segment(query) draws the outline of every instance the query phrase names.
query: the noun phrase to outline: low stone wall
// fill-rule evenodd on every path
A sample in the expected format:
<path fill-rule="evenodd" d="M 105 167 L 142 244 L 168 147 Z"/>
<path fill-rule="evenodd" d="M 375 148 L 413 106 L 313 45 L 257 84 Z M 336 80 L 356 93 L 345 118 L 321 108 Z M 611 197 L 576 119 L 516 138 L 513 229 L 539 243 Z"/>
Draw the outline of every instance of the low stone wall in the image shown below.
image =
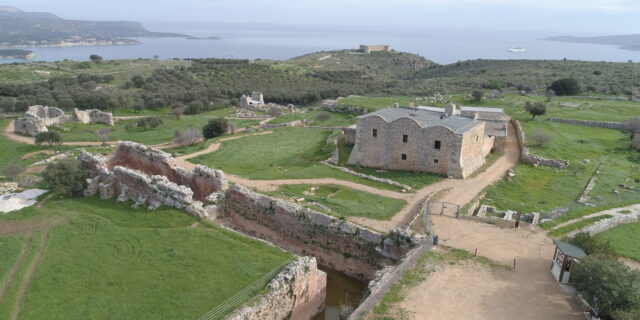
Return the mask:
<path fill-rule="evenodd" d="M 410 186 L 403 184 L 397 182 L 389 179 L 380 178 L 375 176 L 359 173 L 348 168 L 343 167 L 332 164 L 327 161 L 320 162 L 330 167 L 352 175 L 365 179 L 378 182 L 387 184 L 395 186 L 408 191 L 412 189 Z"/>
<path fill-rule="evenodd" d="M 319 108 L 319 109 L 335 113 L 341 113 L 359 115 L 363 115 L 369 112 L 367 109 L 363 107 L 350 106 L 340 105 L 324 105 Z"/>
<path fill-rule="evenodd" d="M 14 132 L 24 135 L 31 136 L 35 136 L 39 133 L 48 131 L 45 122 L 41 118 L 34 116 L 30 114 L 26 114 L 26 116 L 14 120 Z"/>
<path fill-rule="evenodd" d="M 269 292 L 260 296 L 257 300 L 253 301 L 238 309 L 225 319 L 230 320 L 258 320 L 269 319 L 276 320 L 285 319 L 308 320 L 312 319 L 324 309 L 325 305 L 327 275 L 317 268 L 316 259 L 311 257 L 301 257 L 285 267 L 268 285 Z"/>
<path fill-rule="evenodd" d="M 524 131 L 521 126 L 520 121 L 513 119 L 511 121 L 515 129 L 521 151 L 521 161 L 527 163 L 535 165 L 542 166 L 554 167 L 564 169 L 568 166 L 568 162 L 564 160 L 549 159 L 539 156 L 531 154 L 529 150 L 526 146 L 526 137 Z"/>
<path fill-rule="evenodd" d="M 137 170 L 149 175 L 157 175 L 166 176 L 168 180 L 180 185 L 189 187 L 194 193 L 193 198 L 199 201 L 206 202 L 207 197 L 214 192 L 220 192 L 224 190 L 228 187 L 228 183 L 222 171 L 218 170 L 214 170 L 198 164 L 193 171 L 177 166 L 174 158 L 168 153 L 140 144 L 132 142 L 120 142 L 116 145 L 114 156 L 109 160 L 107 165 L 110 169 L 119 166 Z"/>
<path fill-rule="evenodd" d="M 621 122 L 598 121 L 578 120 L 570 119 L 554 118 L 550 118 L 548 121 L 568 124 L 585 126 L 607 128 L 621 130 L 623 126 Z"/>
<path fill-rule="evenodd" d="M 593 224 L 578 230 L 576 230 L 567 234 L 567 237 L 572 238 L 579 233 L 585 232 L 594 235 L 606 231 L 615 227 L 622 224 L 633 223 L 640 221 L 640 212 L 633 213 L 627 214 L 622 214 L 609 218 L 598 221 Z"/>
<path fill-rule="evenodd" d="M 630 101 L 630 99 L 626 97 L 615 97 L 595 96 L 568 96 L 565 98 L 578 99 L 594 100 L 613 101 Z"/>
<path fill-rule="evenodd" d="M 277 128 L 282 127 L 299 127 L 304 126 L 304 121 L 300 120 L 295 120 L 297 121 L 294 121 L 286 123 L 274 124 L 270 124 L 268 123 L 263 125 L 262 128 L 267 129 Z"/>
<path fill-rule="evenodd" d="M 235 185 L 228 190 L 223 205 L 224 211 L 217 217 L 220 223 L 276 244 L 297 253 L 316 257 L 321 264 L 361 280 L 372 280 L 376 271 L 386 266 L 395 264 L 412 248 L 425 241 L 423 237 L 397 229 L 385 235 L 328 215 L 268 196 L 259 194 L 239 185 Z"/>
<path fill-rule="evenodd" d="M 72 121 L 88 124 L 86 123 L 101 123 L 113 126 L 114 122 L 112 113 L 106 112 L 96 109 L 81 110 L 74 108 L 72 112 Z"/>

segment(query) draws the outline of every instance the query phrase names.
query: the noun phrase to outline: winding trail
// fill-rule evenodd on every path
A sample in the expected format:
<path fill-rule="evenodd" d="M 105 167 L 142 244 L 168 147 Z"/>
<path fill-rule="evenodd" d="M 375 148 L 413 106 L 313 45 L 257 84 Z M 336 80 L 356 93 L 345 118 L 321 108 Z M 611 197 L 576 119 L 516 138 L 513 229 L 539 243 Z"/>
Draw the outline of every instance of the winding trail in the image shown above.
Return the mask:
<path fill-rule="evenodd" d="M 15 280 L 15 276 L 18 271 L 24 262 L 28 253 L 28 249 L 33 237 L 33 233 L 27 233 L 24 242 L 18 257 L 12 268 L 8 274 L 0 289 L 0 302 L 2 302 L 6 295 L 10 287 L 12 282 Z"/>

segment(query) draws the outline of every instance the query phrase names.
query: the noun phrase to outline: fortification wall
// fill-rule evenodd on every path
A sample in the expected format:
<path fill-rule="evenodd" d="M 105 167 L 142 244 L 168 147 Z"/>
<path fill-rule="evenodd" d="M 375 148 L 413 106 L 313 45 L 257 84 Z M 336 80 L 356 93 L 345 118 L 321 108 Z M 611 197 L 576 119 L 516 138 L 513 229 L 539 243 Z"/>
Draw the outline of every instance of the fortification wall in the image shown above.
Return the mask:
<path fill-rule="evenodd" d="M 39 133 L 48 131 L 45 122 L 40 118 L 31 114 L 27 113 L 25 117 L 17 118 L 19 119 L 14 120 L 14 132 L 24 135 L 31 136 L 35 136 Z"/>
<path fill-rule="evenodd" d="M 391 47 L 388 45 L 360 45 L 360 51 L 367 53 L 383 51 L 391 51 Z"/>
<path fill-rule="evenodd" d="M 114 156 L 109 160 L 108 165 L 109 169 L 119 166 L 137 170 L 143 172 L 148 175 L 157 175 L 166 176 L 168 180 L 177 184 L 189 187 L 193 192 L 193 199 L 207 203 L 206 199 L 211 193 L 223 191 L 229 186 L 223 172 L 219 170 L 214 170 L 204 166 L 197 165 L 193 171 L 177 166 L 173 157 L 168 153 L 140 144 L 132 142 L 120 142 L 116 145 Z"/>
<path fill-rule="evenodd" d="M 230 227 L 269 241 L 297 253 L 316 257 L 321 264 L 359 279 L 368 280 L 373 279 L 376 271 L 388 265 L 394 264 L 401 259 L 406 252 L 424 240 L 421 236 L 407 234 L 400 230 L 394 230 L 387 236 L 342 220 L 268 196 L 259 194 L 239 185 L 235 185 L 228 190 L 223 205 L 223 213 L 218 216 L 218 221 Z"/>
<path fill-rule="evenodd" d="M 570 119 L 554 118 L 550 118 L 549 121 L 568 124 L 577 125 L 606 128 L 613 129 L 622 130 L 622 123 L 620 122 L 599 121 L 579 120 Z"/>
<path fill-rule="evenodd" d="M 225 319 L 230 320 L 256 320 L 271 319 L 275 320 L 284 319 L 308 320 L 312 319 L 324 309 L 325 303 L 327 278 L 325 273 L 317 268 L 316 259 L 311 257 L 301 257 L 285 267 L 268 285 L 269 292 L 235 311 Z"/>
<path fill-rule="evenodd" d="M 521 151 L 521 161 L 527 163 L 535 165 L 552 167 L 563 168 L 561 169 L 567 168 L 568 162 L 564 160 L 549 159 L 539 156 L 531 154 L 529 150 L 526 146 L 526 137 L 524 131 L 521 126 L 520 121 L 513 119 L 511 121 L 515 129 Z"/>
<path fill-rule="evenodd" d="M 102 111 L 97 109 L 81 110 L 74 108 L 72 112 L 72 116 L 71 117 L 72 121 L 88 124 L 86 123 L 101 123 L 113 126 L 114 122 L 112 113 Z"/>

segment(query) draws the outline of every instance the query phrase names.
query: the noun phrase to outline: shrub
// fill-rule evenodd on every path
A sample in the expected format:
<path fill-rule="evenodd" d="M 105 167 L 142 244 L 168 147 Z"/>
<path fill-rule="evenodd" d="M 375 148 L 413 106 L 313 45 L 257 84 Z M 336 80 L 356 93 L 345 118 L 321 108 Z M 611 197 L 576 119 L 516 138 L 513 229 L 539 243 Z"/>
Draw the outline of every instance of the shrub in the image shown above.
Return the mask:
<path fill-rule="evenodd" d="M 106 127 L 95 131 L 94 133 L 96 134 L 104 146 L 109 139 L 110 134 L 113 132 L 113 128 L 107 127 Z"/>
<path fill-rule="evenodd" d="M 317 116 L 316 114 L 316 119 L 321 122 L 328 120 L 332 117 L 332 114 L 330 112 L 322 111 L 324 112 L 320 112 Z"/>
<path fill-rule="evenodd" d="M 610 244 L 608 240 L 599 237 L 595 237 L 586 232 L 582 232 L 577 234 L 571 239 L 566 239 L 567 242 L 579 247 L 583 249 L 587 254 L 592 255 L 600 255 L 615 256 L 615 252 Z"/>
<path fill-rule="evenodd" d="M 103 61 L 103 58 L 100 56 L 96 54 L 91 54 L 90 56 L 90 60 L 93 62 L 98 63 Z"/>
<path fill-rule="evenodd" d="M 585 298 L 593 308 L 597 310 L 599 317 L 612 319 L 614 314 L 633 312 L 640 308 L 640 271 L 633 270 L 617 260 L 606 256 L 596 255 L 582 258 L 572 273 L 572 281 L 576 289 L 583 294 Z"/>
<path fill-rule="evenodd" d="M 22 173 L 24 172 L 24 168 L 21 166 L 17 164 L 9 164 L 2 168 L 1 173 L 5 176 L 10 178 L 14 180 Z"/>
<path fill-rule="evenodd" d="M 565 79 L 560 79 L 553 82 L 549 88 L 554 91 L 556 95 L 561 96 L 571 95 L 575 95 L 580 93 L 580 88 L 577 80 L 572 78 L 563 78 Z"/>
<path fill-rule="evenodd" d="M 85 187 L 85 176 L 80 163 L 77 159 L 65 159 L 56 163 L 52 163 L 47 166 L 43 173 L 44 180 L 51 189 L 59 192 L 63 192 L 72 197 L 80 195 Z"/>
<path fill-rule="evenodd" d="M 536 145 L 540 147 L 544 147 L 548 141 L 549 142 L 551 140 L 551 136 L 542 130 L 538 128 L 536 128 L 533 133 L 532 135 L 532 139 Z"/>
<path fill-rule="evenodd" d="M 163 124 L 163 120 L 159 117 L 147 117 L 139 120 L 138 119 L 137 126 L 142 129 L 145 130 L 153 129 Z"/>
<path fill-rule="evenodd" d="M 543 115 L 546 113 L 546 107 L 543 103 L 539 102 L 527 102 L 525 105 L 525 110 L 532 115 L 532 119 L 535 119 L 536 116 Z"/>
<path fill-rule="evenodd" d="M 208 124 L 203 127 L 202 132 L 204 138 L 207 139 L 217 137 L 226 133 L 228 129 L 228 123 L 227 119 L 223 118 L 217 118 L 209 120 Z"/>
<path fill-rule="evenodd" d="M 203 137 L 201 132 L 195 129 L 189 129 L 184 131 L 182 130 L 178 130 L 175 132 L 175 136 L 174 143 L 181 146 L 184 145 L 191 145 L 201 140 L 202 140 Z"/>
<path fill-rule="evenodd" d="M 622 130 L 629 135 L 630 138 L 635 138 L 633 137 L 640 134 L 640 118 L 636 118 L 634 119 L 628 120 L 623 122 L 622 125 Z"/>
<path fill-rule="evenodd" d="M 633 138 L 631 144 L 631 148 L 636 150 L 639 151 L 640 151 L 640 134 L 636 134 Z"/>
<path fill-rule="evenodd" d="M 172 106 L 172 112 L 178 121 L 183 114 L 184 114 L 184 109 L 185 111 L 184 105 L 180 103 L 174 103 Z"/>
<path fill-rule="evenodd" d="M 41 132 L 36 135 L 35 139 L 35 143 L 38 145 L 45 143 L 50 147 L 55 144 L 59 144 L 62 143 L 62 137 L 58 132 L 52 131 L 48 131 L 44 132 Z"/>

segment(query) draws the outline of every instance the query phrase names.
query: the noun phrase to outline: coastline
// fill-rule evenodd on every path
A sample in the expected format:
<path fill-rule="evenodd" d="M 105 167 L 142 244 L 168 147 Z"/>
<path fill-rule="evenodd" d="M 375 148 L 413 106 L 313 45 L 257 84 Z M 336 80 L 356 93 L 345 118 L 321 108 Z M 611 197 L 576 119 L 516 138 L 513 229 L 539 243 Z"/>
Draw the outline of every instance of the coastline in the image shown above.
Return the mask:
<path fill-rule="evenodd" d="M 23 48 L 36 48 L 59 47 L 70 47 L 93 46 L 118 46 L 139 45 L 144 43 L 136 40 L 100 40 L 98 41 L 84 41 L 72 42 L 62 41 L 57 43 L 37 44 L 22 44 L 14 45 L 4 44 L 0 45 L 0 48 L 4 49 Z"/>

